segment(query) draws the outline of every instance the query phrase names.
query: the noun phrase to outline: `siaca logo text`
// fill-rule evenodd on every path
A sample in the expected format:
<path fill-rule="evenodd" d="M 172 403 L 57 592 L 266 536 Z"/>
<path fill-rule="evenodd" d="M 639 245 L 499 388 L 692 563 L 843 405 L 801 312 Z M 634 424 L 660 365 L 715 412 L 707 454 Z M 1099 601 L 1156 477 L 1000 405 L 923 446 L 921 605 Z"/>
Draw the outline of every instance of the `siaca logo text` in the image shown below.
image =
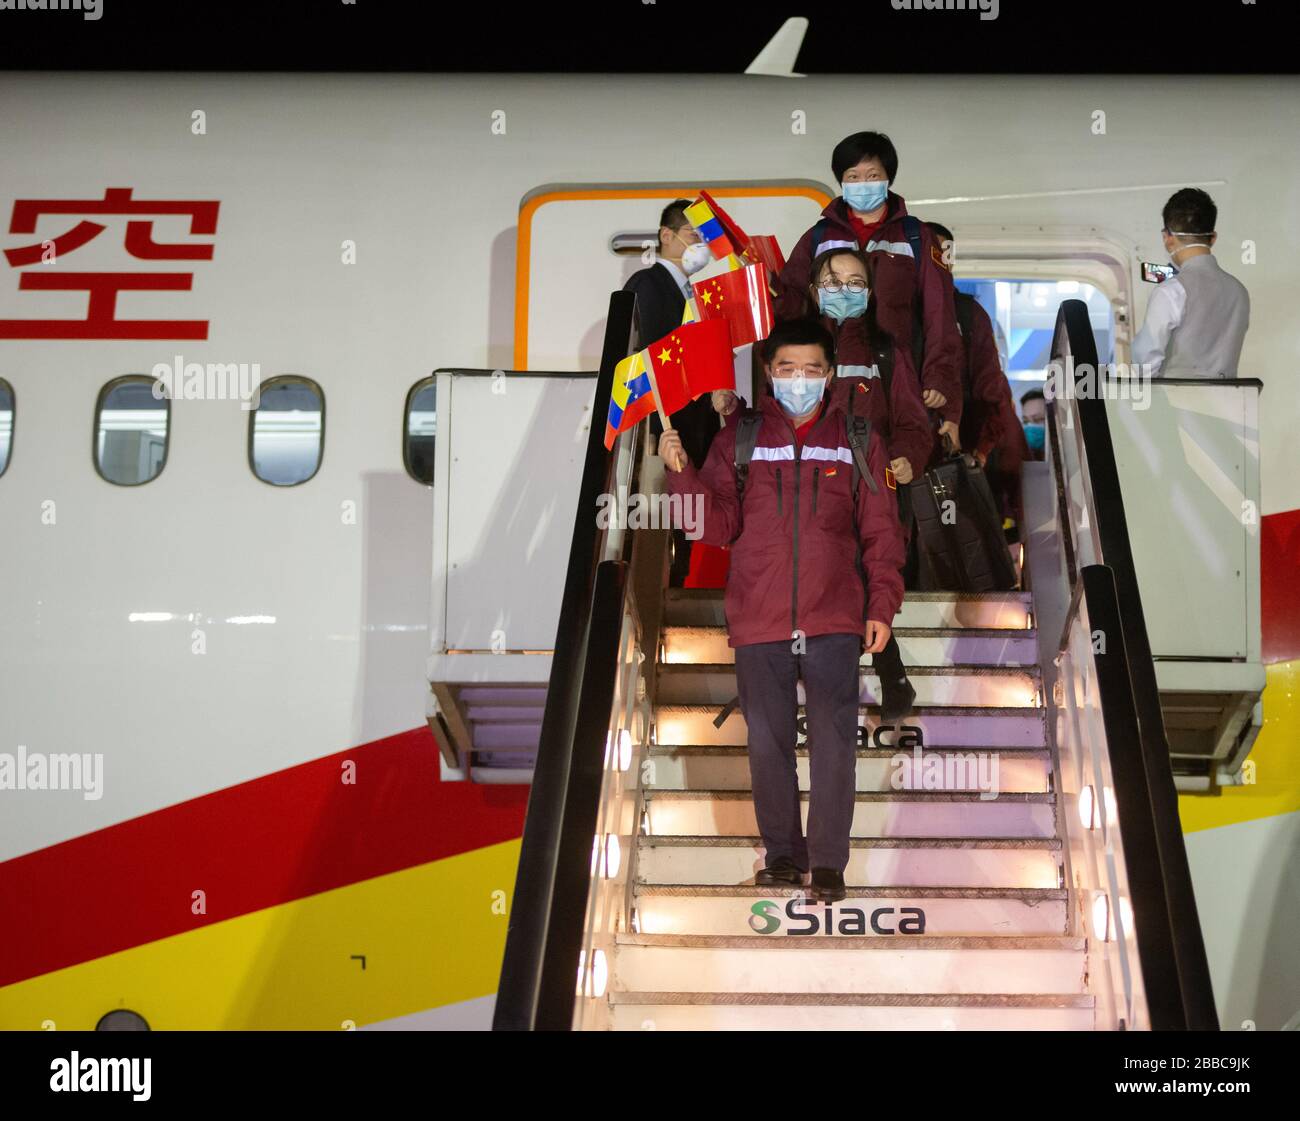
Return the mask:
<path fill-rule="evenodd" d="M 785 904 L 784 913 L 788 920 L 802 925 L 785 927 L 784 933 L 790 936 L 823 934 L 864 935 L 870 932 L 879 935 L 910 934 L 925 934 L 925 913 L 919 908 L 880 907 L 869 913 L 859 908 L 844 906 L 836 907 L 829 903 L 823 905 L 820 918 L 814 903 L 802 898 L 791 898 Z M 752 904 L 749 926 L 756 934 L 774 934 L 783 928 L 780 904 L 770 900 L 761 900 Z M 897 914 L 897 922 L 892 921 Z"/>
<path fill-rule="evenodd" d="M 902 724 L 897 726 L 878 724 L 874 729 L 864 725 L 859 725 L 857 732 L 859 747 L 864 748 L 873 747 L 877 749 L 911 749 L 924 746 L 924 735 L 921 726 Z M 808 747 L 808 728 L 806 715 L 800 715 L 796 722 L 798 742 L 800 746 Z M 885 738 L 893 736 L 892 742 Z"/>

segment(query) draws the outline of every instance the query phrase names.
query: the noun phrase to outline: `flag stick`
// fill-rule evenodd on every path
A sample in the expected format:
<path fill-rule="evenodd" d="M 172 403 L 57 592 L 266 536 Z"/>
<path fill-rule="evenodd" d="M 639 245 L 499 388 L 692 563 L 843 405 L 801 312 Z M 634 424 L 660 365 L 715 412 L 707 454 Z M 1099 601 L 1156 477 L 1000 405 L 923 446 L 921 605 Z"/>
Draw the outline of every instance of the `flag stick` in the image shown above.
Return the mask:
<path fill-rule="evenodd" d="M 663 409 L 651 358 L 648 352 L 645 358 L 645 368 L 655 402 L 656 408 L 659 414 L 664 431 L 673 431 L 669 417 Z M 684 466 L 685 454 L 684 449 L 678 458 L 676 466 L 679 471 Z"/>

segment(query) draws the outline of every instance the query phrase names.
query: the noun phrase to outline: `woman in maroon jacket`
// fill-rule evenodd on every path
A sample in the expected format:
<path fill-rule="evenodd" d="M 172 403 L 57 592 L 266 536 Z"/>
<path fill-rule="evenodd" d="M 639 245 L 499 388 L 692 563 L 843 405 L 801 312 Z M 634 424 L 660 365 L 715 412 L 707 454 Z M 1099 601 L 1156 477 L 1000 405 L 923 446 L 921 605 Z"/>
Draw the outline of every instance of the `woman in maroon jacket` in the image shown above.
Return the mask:
<path fill-rule="evenodd" d="M 892 337 L 879 326 L 869 286 L 870 271 L 866 255 L 857 250 L 831 249 L 813 260 L 806 313 L 818 315 L 835 340 L 838 381 L 857 380 L 864 410 L 886 443 L 892 472 L 900 484 L 909 484 L 922 474 L 931 455 L 934 437 L 909 348 L 897 346 Z M 886 355 L 887 371 L 881 372 L 881 357 Z"/>

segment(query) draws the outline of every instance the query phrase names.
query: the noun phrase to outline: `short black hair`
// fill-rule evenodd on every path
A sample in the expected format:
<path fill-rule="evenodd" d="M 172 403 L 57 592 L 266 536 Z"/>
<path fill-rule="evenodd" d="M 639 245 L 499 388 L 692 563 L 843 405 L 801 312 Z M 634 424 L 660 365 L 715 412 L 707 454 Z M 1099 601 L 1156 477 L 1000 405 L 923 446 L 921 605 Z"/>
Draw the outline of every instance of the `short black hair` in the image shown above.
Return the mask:
<path fill-rule="evenodd" d="M 891 186 L 896 176 L 898 165 L 898 158 L 895 148 L 886 134 L 873 131 L 864 131 L 850 135 L 839 142 L 832 152 L 832 167 L 836 183 L 841 182 L 846 171 L 865 159 L 876 158 L 880 160 Z"/>
<path fill-rule="evenodd" d="M 1036 388 L 1031 388 L 1020 397 L 1020 403 L 1022 407 L 1030 400 L 1043 399 L 1045 402 L 1045 395 L 1042 389 Z"/>
<path fill-rule="evenodd" d="M 764 363 L 770 365 L 781 347 L 789 345 L 801 346 L 808 345 L 821 345 L 828 365 L 834 365 L 835 351 L 834 339 L 831 334 L 818 320 L 804 318 L 779 322 L 764 341 L 762 347 L 762 356 Z"/>
<path fill-rule="evenodd" d="M 809 275 L 812 284 L 816 285 L 824 268 L 828 265 L 831 259 L 838 256 L 848 256 L 854 258 L 863 269 L 865 275 L 868 279 L 868 287 L 874 287 L 870 282 L 872 275 L 872 270 L 869 256 L 864 251 L 842 246 L 825 250 L 814 258 L 811 264 Z"/>
<path fill-rule="evenodd" d="M 1217 219 L 1217 207 L 1208 193 L 1198 188 L 1183 188 L 1171 195 L 1162 211 L 1162 220 L 1165 228 L 1173 235 L 1202 235 L 1214 232 Z"/>
<path fill-rule="evenodd" d="M 660 228 L 667 227 L 671 229 L 679 229 L 688 224 L 683 211 L 692 204 L 692 200 L 678 198 L 670 203 L 662 210 L 659 224 Z"/>
<path fill-rule="evenodd" d="M 940 223 L 932 221 L 928 221 L 924 224 L 934 233 L 943 240 L 951 241 L 955 241 L 955 236 L 949 228 Z"/>

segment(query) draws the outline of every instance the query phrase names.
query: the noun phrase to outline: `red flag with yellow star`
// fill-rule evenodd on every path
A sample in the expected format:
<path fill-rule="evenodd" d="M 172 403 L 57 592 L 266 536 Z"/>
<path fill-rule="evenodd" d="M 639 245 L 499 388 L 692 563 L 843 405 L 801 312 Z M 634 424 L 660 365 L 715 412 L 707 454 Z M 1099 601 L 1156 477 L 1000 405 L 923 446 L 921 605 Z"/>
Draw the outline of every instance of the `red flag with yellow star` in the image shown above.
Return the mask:
<path fill-rule="evenodd" d="M 652 387 L 662 412 L 671 415 L 703 393 L 723 389 L 735 390 L 734 358 L 727 323 L 719 318 L 683 325 L 647 348 Z"/>
<path fill-rule="evenodd" d="M 765 265 L 758 263 L 694 283 L 696 309 L 701 321 L 721 319 L 728 323 L 732 347 L 740 347 L 766 338 L 773 326 L 772 300 Z"/>

